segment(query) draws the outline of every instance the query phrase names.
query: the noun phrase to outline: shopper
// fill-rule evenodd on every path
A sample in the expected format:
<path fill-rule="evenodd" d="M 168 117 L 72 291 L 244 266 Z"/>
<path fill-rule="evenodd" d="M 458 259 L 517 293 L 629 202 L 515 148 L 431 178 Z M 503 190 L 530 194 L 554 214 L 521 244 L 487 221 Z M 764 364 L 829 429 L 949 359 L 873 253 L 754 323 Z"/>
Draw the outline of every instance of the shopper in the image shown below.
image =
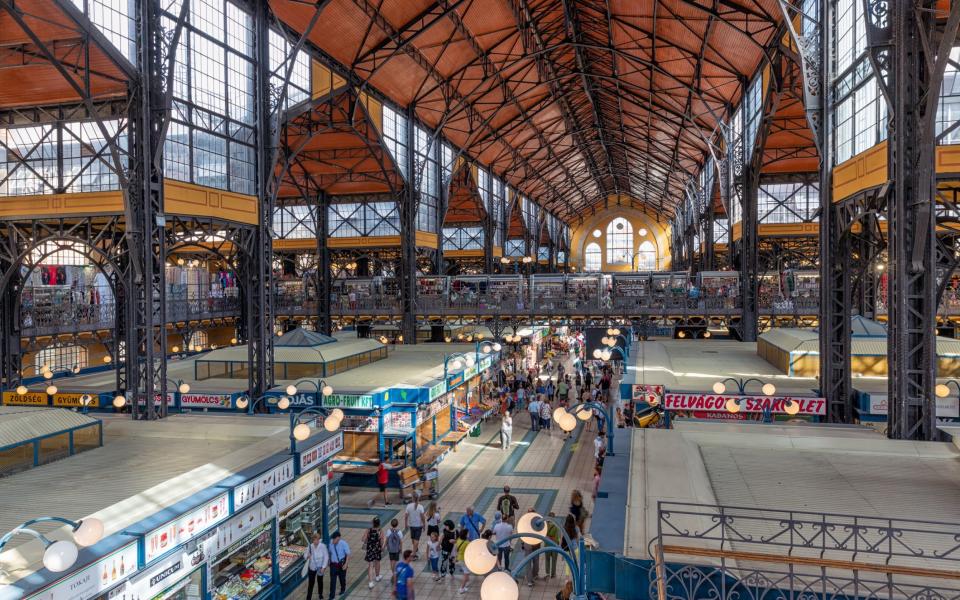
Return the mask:
<path fill-rule="evenodd" d="M 342 539 L 339 530 L 331 534 L 331 540 L 329 546 L 331 577 L 331 584 L 329 598 L 333 600 L 336 596 L 337 583 L 339 580 L 342 598 L 346 596 L 346 573 L 350 550 L 348 543 Z"/>
<path fill-rule="evenodd" d="M 555 513 L 551 511 L 548 515 L 546 537 L 559 546 L 561 536 L 560 531 L 560 527 L 556 521 Z M 545 578 L 555 578 L 558 555 L 556 552 L 547 552 L 545 555 Z"/>
<path fill-rule="evenodd" d="M 395 596 L 397 600 L 414 600 L 414 586 L 413 579 L 415 575 L 415 571 L 410 563 L 412 554 L 412 550 L 406 550 L 403 554 L 402 559 L 398 564 L 395 570 Z"/>
<path fill-rule="evenodd" d="M 599 461 L 601 449 L 604 447 L 605 441 L 605 433 L 601 430 L 594 439 L 593 446 L 594 444 L 594 453 L 595 461 Z"/>
<path fill-rule="evenodd" d="M 513 422 L 509 412 L 505 412 L 503 416 L 501 422 L 500 438 L 501 442 L 501 449 L 506 450 L 510 448 L 512 442 Z"/>
<path fill-rule="evenodd" d="M 460 589 L 459 594 L 464 594 L 469 588 L 469 571 L 465 563 L 465 555 L 466 549 L 469 544 L 467 529 L 461 529 L 455 544 L 455 548 L 457 567 L 463 576 Z"/>
<path fill-rule="evenodd" d="M 435 501 L 431 501 L 428 506 L 425 512 L 424 517 L 427 529 L 427 537 L 435 533 L 439 535 L 440 531 L 441 513 L 440 509 Z"/>
<path fill-rule="evenodd" d="M 380 563 L 382 559 L 383 541 L 380 530 L 381 524 L 379 517 L 374 517 L 370 528 L 366 530 L 362 538 L 363 548 L 365 550 L 364 559 L 368 566 L 368 586 L 371 590 L 377 582 L 381 581 L 380 568 Z"/>
<path fill-rule="evenodd" d="M 498 566 L 506 570 L 510 570 L 510 555 L 512 549 L 510 543 L 507 539 L 513 534 L 513 526 L 506 518 L 493 525 L 493 535 L 494 541 L 497 545 L 498 552 L 497 557 Z M 495 514 L 500 515 L 500 510 Z"/>
<path fill-rule="evenodd" d="M 390 527 L 385 537 L 385 547 L 387 551 L 390 562 L 391 578 L 395 577 L 396 568 L 402 552 L 403 534 L 398 527 L 399 521 L 395 518 L 391 520 Z"/>
<path fill-rule="evenodd" d="M 517 510 L 519 510 L 519 504 L 517 498 L 510 493 L 511 488 L 508 484 L 503 487 L 503 493 L 499 498 L 496 505 L 504 520 L 507 520 L 512 522 Z"/>
<path fill-rule="evenodd" d="M 539 396 L 535 396 L 528 405 L 528 411 L 530 415 L 531 423 L 531 430 L 535 432 L 539 431 L 540 409 L 540 405 Z"/>
<path fill-rule="evenodd" d="M 329 557 L 327 549 L 323 543 L 319 533 L 314 533 L 304 553 L 304 559 L 307 564 L 307 576 L 308 586 L 306 600 L 311 600 L 315 584 L 317 588 L 317 597 L 321 600 L 323 599 L 323 579 L 324 573 L 329 564 Z"/>
<path fill-rule="evenodd" d="M 453 578 L 456 561 L 456 556 L 454 549 L 457 536 L 454 521 L 447 519 L 444 523 L 444 527 L 441 540 L 441 561 L 440 578 L 443 579 L 448 572 Z"/>
<path fill-rule="evenodd" d="M 440 575 L 441 541 L 440 543 L 438 532 L 430 532 L 427 543 L 429 564 L 434 576 L 434 581 L 440 581 Z"/>
<path fill-rule="evenodd" d="M 576 489 L 571 492 L 571 504 L 569 510 L 570 514 L 574 516 L 576 522 L 576 526 L 582 531 L 587 517 L 587 511 L 583 503 L 583 497 L 581 491 Z"/>
<path fill-rule="evenodd" d="M 378 469 L 376 474 L 376 478 L 380 493 L 382 496 L 384 506 L 392 504 L 387 500 L 387 486 L 389 478 L 389 472 L 386 467 L 385 463 L 381 461 L 378 466 Z"/>
<path fill-rule="evenodd" d="M 573 593 L 573 585 L 572 581 L 568 579 L 561 590 L 557 592 L 555 596 L 555 600 L 571 600 Z"/>
<path fill-rule="evenodd" d="M 420 503 L 420 492 L 416 491 L 413 496 L 413 500 L 406 506 L 404 516 L 404 528 L 409 529 L 412 544 L 413 556 L 413 560 L 419 560 L 419 541 L 423 532 L 425 509 Z"/>
<path fill-rule="evenodd" d="M 468 540 L 472 541 L 480 538 L 485 526 L 486 522 L 485 518 L 481 515 L 475 512 L 473 506 L 467 506 L 465 514 L 461 516 L 460 523 L 460 527 L 467 532 Z"/>
<path fill-rule="evenodd" d="M 540 407 L 540 425 L 541 429 L 545 429 L 549 432 L 552 428 L 551 425 L 552 407 L 548 400 L 542 400 Z"/>

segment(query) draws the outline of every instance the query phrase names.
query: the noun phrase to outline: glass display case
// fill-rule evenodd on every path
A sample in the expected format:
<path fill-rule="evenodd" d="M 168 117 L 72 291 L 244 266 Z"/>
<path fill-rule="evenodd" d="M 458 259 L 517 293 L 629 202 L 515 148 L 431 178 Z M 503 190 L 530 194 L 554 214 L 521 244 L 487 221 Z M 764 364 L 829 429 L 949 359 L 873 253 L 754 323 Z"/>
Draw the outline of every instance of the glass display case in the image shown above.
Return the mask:
<path fill-rule="evenodd" d="M 279 517 L 278 538 L 279 547 L 278 552 L 278 563 L 281 580 L 288 578 L 293 573 L 299 573 L 303 554 L 314 532 L 324 535 L 323 524 L 323 506 L 325 485 L 307 495 L 302 502 L 281 513 Z"/>
<path fill-rule="evenodd" d="M 164 591 L 150 598 L 149 600 L 203 600 L 202 585 L 202 568 L 197 568 L 186 577 L 174 584 Z M 148 600 L 146 597 L 142 599 L 136 596 L 131 596 L 130 600 Z"/>
<path fill-rule="evenodd" d="M 258 597 L 263 591 L 270 588 L 273 577 L 273 533 L 274 521 L 272 520 L 248 532 L 244 537 L 209 562 L 211 590 L 213 600 L 251 600 Z"/>

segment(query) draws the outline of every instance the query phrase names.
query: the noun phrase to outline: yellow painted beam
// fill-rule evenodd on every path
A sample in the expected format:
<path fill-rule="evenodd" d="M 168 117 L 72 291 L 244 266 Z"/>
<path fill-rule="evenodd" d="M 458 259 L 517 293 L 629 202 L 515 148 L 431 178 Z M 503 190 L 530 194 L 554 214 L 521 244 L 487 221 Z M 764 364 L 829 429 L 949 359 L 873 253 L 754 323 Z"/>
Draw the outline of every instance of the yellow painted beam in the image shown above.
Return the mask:
<path fill-rule="evenodd" d="M 122 214 L 124 210 L 123 196 L 120 190 L 114 191 L 37 195 L 0 197 L 0 218 L 38 218 Z"/>

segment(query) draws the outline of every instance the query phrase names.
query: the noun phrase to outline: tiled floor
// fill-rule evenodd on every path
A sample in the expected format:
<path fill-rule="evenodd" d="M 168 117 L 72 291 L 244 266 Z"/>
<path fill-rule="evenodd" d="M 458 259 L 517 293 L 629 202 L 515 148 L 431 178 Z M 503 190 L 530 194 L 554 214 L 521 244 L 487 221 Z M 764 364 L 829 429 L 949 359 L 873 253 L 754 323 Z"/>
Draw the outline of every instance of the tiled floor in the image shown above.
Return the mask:
<path fill-rule="evenodd" d="M 491 522 L 494 510 L 492 506 L 504 485 L 510 485 L 523 510 L 533 506 L 540 511 L 553 511 L 562 516 L 567 513 L 572 490 L 580 488 L 584 493 L 588 510 L 592 511 L 590 492 L 592 485 L 594 431 L 584 432 L 564 443 L 561 430 L 530 432 L 528 415 L 520 414 L 514 420 L 514 437 L 510 452 L 499 448 L 499 419 L 492 419 L 483 425 L 481 437 L 465 439 L 456 453 L 449 453 L 439 467 L 441 492 L 438 503 L 443 515 L 458 516 L 471 504 Z M 377 514 L 383 519 L 390 512 L 400 515 L 400 505 L 384 507 L 379 503 L 369 510 L 366 505 L 374 493 L 367 489 L 343 488 L 340 503 L 347 508 L 340 517 L 347 522 L 342 532 L 355 553 L 348 574 L 348 598 L 353 599 L 386 599 L 391 597 L 388 560 L 382 562 L 383 580 L 372 589 L 367 587 L 366 564 L 362 560 L 361 539 L 364 529 L 359 525 Z M 468 592 L 460 597 L 457 585 L 449 579 L 435 583 L 425 558 L 425 551 L 421 551 L 421 558 L 416 564 L 415 590 L 418 600 L 453 598 L 475 600 L 480 597 L 481 578 L 472 576 Z M 533 588 L 521 585 L 520 598 L 534 600 L 553 599 L 564 581 L 559 575 L 557 579 L 536 582 Z M 290 598 L 301 600 L 306 597 L 306 586 L 302 586 Z M 405 549 L 409 547 L 409 538 L 405 538 Z"/>

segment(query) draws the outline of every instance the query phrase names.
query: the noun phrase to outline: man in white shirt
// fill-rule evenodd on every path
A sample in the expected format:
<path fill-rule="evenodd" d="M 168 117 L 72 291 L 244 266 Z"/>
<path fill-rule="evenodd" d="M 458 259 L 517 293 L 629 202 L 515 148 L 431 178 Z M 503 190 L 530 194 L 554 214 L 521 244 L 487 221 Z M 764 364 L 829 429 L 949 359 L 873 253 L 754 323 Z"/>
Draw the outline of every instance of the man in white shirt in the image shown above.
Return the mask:
<path fill-rule="evenodd" d="M 421 537 L 424 525 L 425 508 L 419 503 L 420 495 L 420 491 L 414 493 L 413 500 L 405 507 L 404 521 L 405 529 L 409 528 L 412 542 L 413 554 L 413 560 L 418 560 L 419 556 L 418 552 L 419 546 L 419 541 Z"/>
<path fill-rule="evenodd" d="M 540 408 L 540 398 L 534 397 L 528 405 L 531 421 L 531 430 L 535 432 L 539 430 Z"/>
<path fill-rule="evenodd" d="M 604 434 L 601 430 L 594 439 L 594 450 L 595 460 L 598 460 L 600 456 L 600 451 L 604 444 Z"/>
<path fill-rule="evenodd" d="M 510 562 L 511 544 L 506 539 L 513 534 L 513 527 L 507 519 L 502 519 L 492 528 L 494 540 L 498 547 L 498 564 L 502 569 L 510 570 Z M 496 515 L 502 517 L 501 511 L 497 511 Z"/>
<path fill-rule="evenodd" d="M 311 600 L 315 584 L 317 584 L 317 597 L 322 600 L 323 596 L 323 576 L 326 569 L 329 564 L 329 554 L 326 546 L 322 541 L 319 533 L 314 533 L 311 541 L 304 552 L 304 560 L 306 561 L 308 570 L 307 575 L 308 587 L 306 600 Z"/>

